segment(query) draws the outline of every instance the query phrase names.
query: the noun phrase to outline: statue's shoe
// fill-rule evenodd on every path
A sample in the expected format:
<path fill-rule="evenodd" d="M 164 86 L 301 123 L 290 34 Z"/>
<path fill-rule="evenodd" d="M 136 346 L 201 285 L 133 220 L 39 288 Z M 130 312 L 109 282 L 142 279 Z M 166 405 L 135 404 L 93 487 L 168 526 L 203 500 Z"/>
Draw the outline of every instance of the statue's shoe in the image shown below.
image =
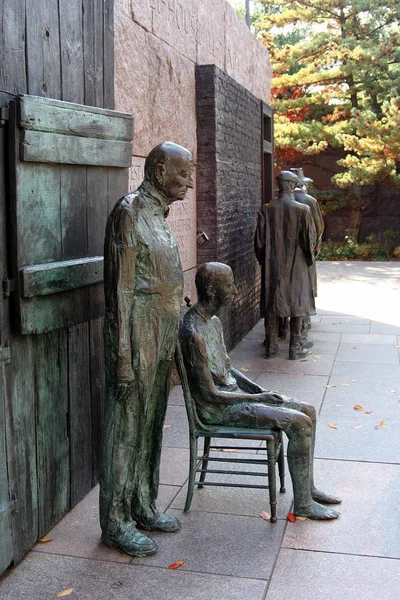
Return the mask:
<path fill-rule="evenodd" d="M 121 533 L 119 536 L 111 536 L 103 533 L 101 539 L 102 543 L 112 548 L 117 548 L 129 555 L 139 557 L 150 555 L 156 553 L 158 548 L 156 544 L 153 540 L 136 530 Z"/>
<path fill-rule="evenodd" d="M 138 527 L 150 531 L 158 531 L 170 533 L 174 533 L 180 531 L 181 527 L 180 521 L 174 516 L 160 513 L 156 515 L 149 518 L 143 518 L 141 519 L 134 517 Z"/>
<path fill-rule="evenodd" d="M 307 341 L 303 341 L 303 348 L 308 349 L 312 348 L 313 346 L 313 342 L 309 340 L 305 340 Z"/>

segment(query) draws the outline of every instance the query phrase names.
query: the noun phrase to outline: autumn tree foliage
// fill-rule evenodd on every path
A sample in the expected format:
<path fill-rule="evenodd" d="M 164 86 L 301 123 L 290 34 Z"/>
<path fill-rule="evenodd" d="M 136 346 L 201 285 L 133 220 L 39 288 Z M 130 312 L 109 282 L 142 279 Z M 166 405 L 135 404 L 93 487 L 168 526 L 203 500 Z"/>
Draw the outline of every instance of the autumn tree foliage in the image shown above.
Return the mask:
<path fill-rule="evenodd" d="M 272 99 L 275 110 L 275 145 L 278 159 L 307 157 L 320 153 L 329 147 L 343 149 L 345 157 L 338 162 L 343 169 L 333 177 L 334 183 L 345 190 L 382 181 L 400 184 L 400 36 L 399 32 L 400 4 L 397 0 L 265 0 L 257 3 L 258 10 L 254 24 L 262 41 L 270 51 L 274 74 L 272 85 Z"/>

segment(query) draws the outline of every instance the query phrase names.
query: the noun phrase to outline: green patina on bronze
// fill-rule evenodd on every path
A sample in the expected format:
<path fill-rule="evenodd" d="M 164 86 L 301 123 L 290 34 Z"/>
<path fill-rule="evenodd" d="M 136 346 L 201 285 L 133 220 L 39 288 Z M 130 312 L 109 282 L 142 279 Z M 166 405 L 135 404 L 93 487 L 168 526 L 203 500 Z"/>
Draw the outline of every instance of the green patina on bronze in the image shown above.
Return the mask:
<path fill-rule="evenodd" d="M 222 325 L 216 314 L 219 309 L 231 302 L 237 292 L 234 283 L 232 271 L 228 266 L 220 263 L 206 263 L 199 268 L 196 277 L 198 301 L 185 315 L 180 330 L 180 341 L 191 394 L 195 402 L 199 418 L 207 425 L 275 429 L 283 430 L 289 438 L 287 457 L 294 490 L 294 514 L 320 520 L 333 519 L 339 516 L 339 512 L 321 505 L 340 503 L 339 499 L 326 494 L 315 487 L 313 473 L 313 463 L 315 443 L 316 413 L 313 406 L 278 393 L 265 390 L 232 367 L 224 343 Z"/>
<path fill-rule="evenodd" d="M 153 540 L 141 534 L 136 528 L 172 532 L 179 530 L 180 524 L 176 517 L 160 514 L 156 507 L 159 478 L 159 466 L 163 426 L 170 383 L 170 371 L 177 337 L 180 307 L 183 289 L 183 274 L 177 245 L 165 221 L 171 202 L 183 200 L 188 188 L 192 188 L 192 160 L 189 152 L 176 144 L 165 142 L 151 151 L 145 162 L 145 178 L 138 190 L 119 200 L 110 215 L 106 228 L 104 266 L 106 309 L 104 330 L 106 366 L 107 408 L 103 462 L 100 483 L 100 517 L 103 543 L 135 556 L 155 553 L 157 547 Z"/>

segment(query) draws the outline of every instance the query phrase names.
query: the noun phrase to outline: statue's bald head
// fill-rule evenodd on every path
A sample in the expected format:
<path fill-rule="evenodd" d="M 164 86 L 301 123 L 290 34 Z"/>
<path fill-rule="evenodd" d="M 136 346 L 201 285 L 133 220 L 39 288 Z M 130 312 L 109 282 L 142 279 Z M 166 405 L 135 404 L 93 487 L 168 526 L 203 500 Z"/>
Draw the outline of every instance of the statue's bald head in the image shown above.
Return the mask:
<path fill-rule="evenodd" d="M 199 301 L 202 302 L 207 302 L 214 298 L 214 296 L 220 292 L 222 288 L 233 286 L 233 274 L 231 268 L 226 264 L 215 262 L 209 262 L 201 265 L 198 269 L 195 278 L 195 283 Z"/>
<path fill-rule="evenodd" d="M 174 159 L 182 159 L 192 163 L 192 155 L 187 149 L 182 146 L 172 142 L 166 141 L 153 148 L 147 157 L 145 163 L 144 171 L 145 175 L 145 179 L 147 179 L 154 183 L 155 177 L 156 166 L 160 164 L 167 167 L 169 162 Z"/>

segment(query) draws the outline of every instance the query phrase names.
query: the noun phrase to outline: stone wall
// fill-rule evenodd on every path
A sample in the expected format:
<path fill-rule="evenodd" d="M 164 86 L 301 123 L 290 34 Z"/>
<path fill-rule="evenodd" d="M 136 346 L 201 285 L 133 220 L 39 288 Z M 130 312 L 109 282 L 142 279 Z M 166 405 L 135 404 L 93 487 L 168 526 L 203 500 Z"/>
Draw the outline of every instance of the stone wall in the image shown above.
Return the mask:
<path fill-rule="evenodd" d="M 211 65 L 196 67 L 196 88 L 198 127 L 198 144 L 197 151 L 198 171 L 197 175 L 198 229 L 204 231 L 210 239 L 198 249 L 198 262 L 215 261 L 223 262 L 231 266 L 239 293 L 234 304 L 221 315 L 224 322 L 229 324 L 225 332 L 227 347 L 233 347 L 241 338 L 259 319 L 259 296 L 260 290 L 259 269 L 254 254 L 253 240 L 257 213 L 261 205 L 261 101 L 254 96 L 217 67 Z"/>
<path fill-rule="evenodd" d="M 173 205 L 168 221 L 178 241 L 185 275 L 185 292 L 195 298 L 194 275 L 197 265 L 203 262 L 202 257 L 197 258 L 196 236 L 199 229 L 196 216 L 204 213 L 205 194 L 198 195 L 198 187 L 205 184 L 197 173 L 197 128 L 195 75 L 196 65 L 213 65 L 250 92 L 249 97 L 268 102 L 270 95 L 271 67 L 268 52 L 254 37 L 226 0 L 115 0 L 115 109 L 134 114 L 135 122 L 134 153 L 130 185 L 134 190 L 142 180 L 144 159 L 152 148 L 162 141 L 171 140 L 184 146 L 190 150 L 194 158 L 196 186 L 183 203 Z M 240 173 L 235 171 L 234 161 L 224 164 L 224 159 L 220 153 L 218 157 L 219 172 L 224 181 L 219 181 L 219 189 L 228 197 L 231 188 L 237 187 Z M 233 228 L 255 217 L 243 211 L 243 220 L 234 222 L 229 214 L 225 225 L 220 213 L 216 227 L 232 228 L 231 234 L 224 233 L 219 243 L 224 240 L 226 247 L 218 260 L 229 260 L 236 265 L 237 259 L 229 255 L 228 247 L 233 235 Z M 236 106 L 232 101 L 219 115 L 228 122 L 235 116 Z M 254 280 L 248 279 L 249 288 L 257 289 L 257 274 L 251 271 Z M 241 300 L 244 314 L 247 309 L 252 313 L 253 307 L 247 305 L 248 299 L 245 295 Z M 252 142 L 259 152 L 259 138 Z M 213 234 L 210 244 L 217 243 Z"/>

